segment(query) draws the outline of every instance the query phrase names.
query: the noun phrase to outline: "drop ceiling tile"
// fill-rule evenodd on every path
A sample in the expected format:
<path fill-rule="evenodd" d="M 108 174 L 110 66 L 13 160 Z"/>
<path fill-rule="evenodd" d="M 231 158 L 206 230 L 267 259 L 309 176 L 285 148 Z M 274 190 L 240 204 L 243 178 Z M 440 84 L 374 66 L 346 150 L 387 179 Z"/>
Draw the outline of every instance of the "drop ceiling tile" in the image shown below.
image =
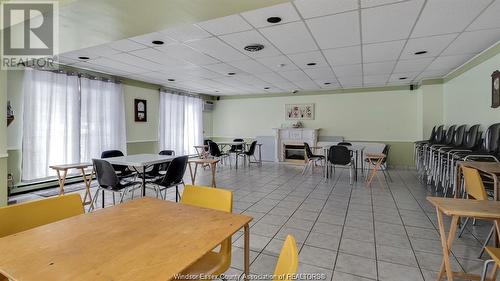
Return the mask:
<path fill-rule="evenodd" d="M 321 88 L 313 81 L 309 79 L 310 80 L 297 81 L 293 81 L 294 84 L 298 87 L 303 90 L 316 90 Z"/>
<path fill-rule="evenodd" d="M 363 71 L 364 75 L 380 75 L 391 74 L 393 70 L 396 63 L 396 61 L 391 61 L 387 62 L 366 63 L 363 66 Z"/>
<path fill-rule="evenodd" d="M 201 53 L 189 47 L 182 44 L 175 44 L 158 48 L 154 48 L 167 54 L 168 56 L 184 60 L 197 65 L 205 65 L 210 64 L 219 63 L 220 61 L 211 57 Z"/>
<path fill-rule="evenodd" d="M 64 65 L 71 65 L 79 62 L 79 60 L 66 57 L 62 56 L 58 56 L 60 57 L 57 57 L 57 62 Z"/>
<path fill-rule="evenodd" d="M 193 66 L 191 63 L 171 57 L 160 51 L 152 48 L 143 49 L 129 52 L 129 54 L 161 64 L 163 69 L 176 68 L 174 69 L 184 68 L 188 67 Z"/>
<path fill-rule="evenodd" d="M 402 73 L 392 74 L 389 79 L 389 82 L 408 83 L 415 79 L 419 72 L 409 72 L 405 73 Z M 405 79 L 399 79 L 401 78 L 407 78 Z"/>
<path fill-rule="evenodd" d="M 191 24 L 187 24 L 187 25 L 180 26 L 178 27 L 170 28 L 161 32 L 162 33 L 167 35 L 168 37 L 180 42 L 185 42 L 187 41 L 200 39 L 207 38 L 211 36 L 211 34 L 202 29 L 196 25 Z"/>
<path fill-rule="evenodd" d="M 184 73 L 190 76 L 193 76 L 208 79 L 220 78 L 223 75 L 204 68 L 199 67 L 199 68 L 186 69 L 181 73 Z"/>
<path fill-rule="evenodd" d="M 303 69 L 317 68 L 322 67 L 328 67 L 328 65 L 326 61 L 320 51 L 312 51 L 314 52 L 310 52 L 293 54 L 288 55 L 289 58 L 298 66 Z M 307 65 L 310 63 L 315 63 L 315 65 Z"/>
<path fill-rule="evenodd" d="M 416 72 L 422 71 L 432 62 L 434 58 L 420 58 L 422 59 L 408 60 L 400 60 L 396 65 L 396 69 L 395 67 L 394 73 Z"/>
<path fill-rule="evenodd" d="M 79 51 L 74 51 L 61 54 L 60 56 L 66 58 L 77 61 L 84 62 L 96 59 L 101 56 L 96 54 L 92 54 L 84 50 L 77 50 Z M 83 60 L 78 58 L 80 57 L 87 57 L 90 59 L 88 60 Z"/>
<path fill-rule="evenodd" d="M 214 64 L 203 66 L 206 68 L 210 70 L 226 76 L 228 76 L 228 73 L 236 73 L 236 75 L 243 73 L 242 71 L 230 65 L 223 63 L 217 63 L 219 64 Z"/>
<path fill-rule="evenodd" d="M 92 55 L 92 56 L 96 56 L 107 57 L 121 52 L 121 51 L 114 49 L 107 45 L 98 45 L 100 46 L 96 46 L 84 49 L 82 50 L 84 51 Z"/>
<path fill-rule="evenodd" d="M 389 74 L 385 75 L 365 75 L 363 76 L 364 84 L 370 84 L 381 83 L 385 84 L 389 80 L 390 76 Z"/>
<path fill-rule="evenodd" d="M 236 49 L 244 53 L 250 57 L 263 57 L 276 56 L 281 54 L 273 45 L 260 34 L 255 30 L 247 31 L 220 36 L 219 38 Z M 262 44 L 265 48 L 256 52 L 251 52 L 244 50 L 244 47 L 253 44 Z"/>
<path fill-rule="evenodd" d="M 145 69 L 123 63 L 106 58 L 99 58 L 92 61 L 92 64 L 109 68 L 113 68 L 122 71 L 130 73 L 144 73 L 148 71 Z"/>
<path fill-rule="evenodd" d="M 279 83 L 283 83 L 290 82 L 281 76 L 274 72 L 269 72 L 265 73 L 255 73 L 254 75 L 267 82 L 273 84 Z"/>
<path fill-rule="evenodd" d="M 349 76 L 339 77 L 338 79 L 340 83 L 341 83 L 343 88 L 361 87 L 362 85 L 362 76 L 360 75 L 355 75 L 353 76 Z"/>
<path fill-rule="evenodd" d="M 443 56 L 437 57 L 427 69 L 428 70 L 440 70 L 449 69 L 450 71 L 458 67 L 466 62 L 475 55 L 465 55 Z"/>
<path fill-rule="evenodd" d="M 420 74 L 415 80 L 429 79 L 434 78 L 442 78 L 450 72 L 450 70 L 426 70 Z"/>
<path fill-rule="evenodd" d="M 308 31 L 305 25 L 302 21 L 298 21 L 300 22 L 295 22 L 286 24 L 273 26 L 260 29 L 260 32 L 272 43 L 281 51 L 286 54 L 290 54 L 310 51 L 317 50 L 317 47 L 312 37 Z"/>
<path fill-rule="evenodd" d="M 482 52 L 496 43 L 500 40 L 500 29 L 490 29 L 488 30 L 484 30 L 468 32 L 465 32 L 459 35 L 457 39 L 443 52 L 443 55 L 448 56 L 448 55 L 469 54 L 473 53 L 476 54 Z"/>
<path fill-rule="evenodd" d="M 454 33 L 456 34 L 440 35 L 429 37 L 415 38 L 409 39 L 401 56 L 401 59 L 410 59 L 430 57 L 436 57 L 456 38 L 458 34 Z M 420 51 L 427 51 L 428 53 L 420 55 L 415 55 L 415 53 Z"/>
<path fill-rule="evenodd" d="M 290 82 L 285 82 L 287 83 L 274 83 L 275 86 L 282 89 L 286 91 L 292 91 L 297 90 L 297 86 Z"/>
<path fill-rule="evenodd" d="M 162 69 L 162 67 L 160 64 L 141 58 L 131 55 L 127 53 L 120 53 L 108 57 L 108 58 L 113 60 L 131 65 L 138 66 L 142 68 L 146 69 L 150 71 L 157 71 Z"/>
<path fill-rule="evenodd" d="M 260 58 L 256 59 L 257 61 L 271 69 L 275 71 L 281 72 L 284 71 L 296 70 L 298 69 L 288 57 L 282 55 L 280 56 L 272 57 Z"/>
<path fill-rule="evenodd" d="M 493 3 L 466 29 L 469 31 L 485 29 L 500 28 L 500 21 L 498 18 L 500 14 L 500 1 L 493 1 Z"/>
<path fill-rule="evenodd" d="M 397 41 L 393 41 L 380 43 L 368 44 L 363 45 L 363 60 L 365 63 L 378 62 L 397 60 L 405 43 L 404 39 Z"/>
<path fill-rule="evenodd" d="M 358 9 L 358 0 L 338 0 L 334 1 L 330 0 L 297 0 L 294 2 L 299 12 L 303 18 L 309 18 L 335 14 Z"/>
<path fill-rule="evenodd" d="M 224 62 L 231 61 L 244 60 L 249 58 L 226 44 L 219 39 L 213 37 L 189 42 L 185 44 L 203 53 L 207 54 L 220 60 Z"/>
<path fill-rule="evenodd" d="M 408 38 L 411 30 L 423 5 L 424 1 L 422 0 L 414 0 L 390 5 L 376 7 L 362 10 L 362 29 L 363 43 L 371 43 L 398 40 Z"/>
<path fill-rule="evenodd" d="M 355 64 L 361 64 L 361 46 L 354 46 L 352 47 L 348 47 L 333 49 L 324 50 L 323 52 L 325 56 L 331 65 L 335 66 Z"/>
<path fill-rule="evenodd" d="M 336 81 L 335 75 L 329 66 L 324 68 L 308 69 L 304 70 L 309 77 L 314 80 L 332 80 Z"/>
<path fill-rule="evenodd" d="M 319 45 L 320 49 L 326 49 L 344 47 L 349 46 L 360 45 L 359 24 L 359 13 L 357 12 L 350 12 L 328 16 L 306 20 L 306 22 Z"/>
<path fill-rule="evenodd" d="M 176 43 L 177 42 L 170 38 L 165 34 L 159 32 L 155 32 L 153 33 L 147 34 L 134 37 L 130 38 L 129 39 L 138 43 L 145 45 L 149 47 L 156 47 L 161 45 L 156 45 L 151 42 L 153 41 L 158 40 L 164 42 L 164 44 L 160 46 L 162 46 Z"/>
<path fill-rule="evenodd" d="M 275 24 L 267 22 L 267 18 L 272 17 L 279 17 L 282 19 L 280 23 L 286 23 L 301 20 L 295 9 L 291 3 L 284 3 L 282 4 L 276 5 L 259 9 L 241 13 L 242 16 L 252 25 L 257 28 L 259 28 L 276 25 Z"/>
<path fill-rule="evenodd" d="M 196 24 L 201 27 L 207 31 L 215 35 L 219 35 L 232 33 L 244 31 L 252 29 L 252 26 L 245 21 L 241 16 L 237 15 L 232 15 L 224 17 L 214 19 Z"/>
<path fill-rule="evenodd" d="M 418 22 L 415 27 L 412 34 L 412 38 L 417 37 L 460 32 L 464 30 L 480 13 L 492 0 L 476 0 L 472 1 L 468 0 L 432 0 L 427 2 Z"/>
<path fill-rule="evenodd" d="M 268 68 L 254 60 L 245 60 L 241 61 L 237 61 L 227 63 L 246 72 L 249 73 L 255 74 L 256 73 L 262 73 L 271 72 L 272 70 Z"/>
<path fill-rule="evenodd" d="M 294 82 L 297 81 L 306 81 L 311 79 L 301 70 L 294 70 L 292 71 L 288 71 L 280 72 L 279 74 L 290 81 Z"/>
<path fill-rule="evenodd" d="M 132 51 L 146 48 L 147 46 L 136 42 L 132 40 L 128 39 L 125 39 L 117 41 L 108 44 L 111 48 L 124 52 L 128 52 Z"/>
<path fill-rule="evenodd" d="M 361 6 L 362 8 L 366 8 L 383 5 L 391 4 L 404 1 L 406 0 L 361 0 Z"/>
<path fill-rule="evenodd" d="M 335 66 L 334 69 L 333 69 L 336 75 L 340 80 L 340 77 L 353 76 L 358 76 L 362 75 L 362 69 L 361 64 L 354 64 L 356 65 L 351 65 Z"/>

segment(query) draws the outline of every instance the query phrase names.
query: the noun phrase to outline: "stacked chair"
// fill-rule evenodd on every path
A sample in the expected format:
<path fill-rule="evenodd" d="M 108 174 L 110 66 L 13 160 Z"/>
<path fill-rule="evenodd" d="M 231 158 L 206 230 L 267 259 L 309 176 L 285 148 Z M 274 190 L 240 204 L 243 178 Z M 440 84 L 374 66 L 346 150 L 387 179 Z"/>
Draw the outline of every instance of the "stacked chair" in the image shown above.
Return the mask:
<path fill-rule="evenodd" d="M 453 190 L 453 195 L 457 192 L 463 193 L 462 187 L 461 183 L 456 183 L 456 177 L 457 163 L 460 161 L 489 161 L 500 162 L 500 123 L 490 125 L 484 133 L 481 132 L 480 125 L 473 125 L 467 131 L 467 125 L 452 125 L 445 129 L 444 125 L 434 126 L 429 140 L 415 142 L 415 162 L 420 178 L 429 185 L 434 186 L 435 190 L 443 193 L 446 197 L 449 190 Z"/>

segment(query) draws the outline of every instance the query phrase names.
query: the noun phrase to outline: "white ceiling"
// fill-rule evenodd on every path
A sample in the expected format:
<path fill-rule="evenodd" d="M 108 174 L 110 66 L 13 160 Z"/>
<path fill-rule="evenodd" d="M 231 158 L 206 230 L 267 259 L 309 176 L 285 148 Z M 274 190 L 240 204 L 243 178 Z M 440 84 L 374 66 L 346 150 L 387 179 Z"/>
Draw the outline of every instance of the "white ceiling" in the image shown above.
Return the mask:
<path fill-rule="evenodd" d="M 232 95 L 345 88 L 370 87 L 411 84 L 430 78 L 441 78 L 500 40 L 500 0 L 297 0 L 287 3 L 202 22 L 192 25 L 187 25 L 60 55 L 60 63 L 176 88 L 213 95 Z M 263 50 L 253 53 L 243 50 L 245 45 L 257 43 L 266 46 Z M 282 21 L 276 24 L 267 23 L 266 18 L 280 16 Z M 165 43 L 160 46 L 152 44 L 152 40 L 161 40 Z M 424 50 L 429 53 L 422 55 L 413 54 Z M 79 60 L 80 56 L 87 56 L 89 60 Z"/>

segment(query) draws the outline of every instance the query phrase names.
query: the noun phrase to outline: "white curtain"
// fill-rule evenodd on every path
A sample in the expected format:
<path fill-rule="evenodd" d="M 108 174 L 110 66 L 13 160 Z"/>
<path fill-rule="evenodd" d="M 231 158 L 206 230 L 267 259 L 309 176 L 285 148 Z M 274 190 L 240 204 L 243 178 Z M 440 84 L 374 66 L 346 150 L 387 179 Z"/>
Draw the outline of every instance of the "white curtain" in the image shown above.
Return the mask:
<path fill-rule="evenodd" d="M 195 145 L 201 145 L 203 141 L 202 101 L 200 98 L 191 96 L 175 94 L 165 92 L 161 92 L 160 97 L 160 125 L 159 129 L 160 145 L 160 149 L 173 149 L 177 155 L 196 154 Z"/>
<path fill-rule="evenodd" d="M 80 139 L 80 108 L 78 77 L 45 71 L 26 70 L 24 78 L 24 111 L 22 153 L 23 157 L 22 166 L 22 179 L 27 181 L 49 177 L 55 174 L 49 167 L 49 165 L 79 162 L 80 158 L 79 143 Z"/>
<path fill-rule="evenodd" d="M 122 85 L 120 84 L 91 79 L 81 77 L 81 113 L 80 158 L 82 162 L 89 162 L 94 158 L 100 158 L 101 152 L 105 150 L 120 150 L 126 154 L 126 129 L 124 99 Z"/>

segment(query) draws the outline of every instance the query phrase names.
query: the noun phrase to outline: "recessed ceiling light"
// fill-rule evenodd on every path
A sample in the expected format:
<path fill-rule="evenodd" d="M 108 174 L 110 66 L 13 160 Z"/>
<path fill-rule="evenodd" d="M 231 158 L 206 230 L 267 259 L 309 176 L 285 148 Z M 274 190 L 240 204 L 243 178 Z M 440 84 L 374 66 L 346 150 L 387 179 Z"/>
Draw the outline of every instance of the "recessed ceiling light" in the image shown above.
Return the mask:
<path fill-rule="evenodd" d="M 267 22 L 275 24 L 276 23 L 282 22 L 280 21 L 283 20 L 279 17 L 269 17 L 268 19 L 267 17 Z"/>
<path fill-rule="evenodd" d="M 404 80 L 408 79 L 408 77 L 400 77 L 399 80 Z"/>
<path fill-rule="evenodd" d="M 220 91 L 216 90 L 214 91 L 217 93 Z"/>
<path fill-rule="evenodd" d="M 264 47 L 264 45 L 260 44 L 251 44 L 246 46 L 245 45 L 244 50 L 251 52 L 256 52 L 262 50 Z"/>
<path fill-rule="evenodd" d="M 172 82 L 176 80 L 174 79 L 168 79 L 168 81 Z"/>
<path fill-rule="evenodd" d="M 282 68 L 286 66 L 286 64 L 280 63 L 282 64 L 279 64 L 276 66 Z"/>
<path fill-rule="evenodd" d="M 313 62 L 311 63 L 307 63 L 308 66 L 314 66 L 317 64 Z"/>
<path fill-rule="evenodd" d="M 159 40 L 156 40 L 152 41 L 152 44 L 157 45 L 163 45 L 164 43 L 164 42 Z"/>
<path fill-rule="evenodd" d="M 233 72 L 226 73 L 229 75 L 232 75 L 230 76 L 237 74 Z"/>
<path fill-rule="evenodd" d="M 420 55 L 428 53 L 427 51 L 420 51 L 413 53 L 416 55 Z"/>
<path fill-rule="evenodd" d="M 78 59 L 84 60 L 88 60 L 91 58 L 84 56 L 79 56 Z"/>
<path fill-rule="evenodd" d="M 266 88 L 263 88 L 267 90 L 271 88 L 269 87 L 265 87 Z"/>
<path fill-rule="evenodd" d="M 330 85 L 332 83 L 328 82 L 325 82 L 324 85 Z"/>

